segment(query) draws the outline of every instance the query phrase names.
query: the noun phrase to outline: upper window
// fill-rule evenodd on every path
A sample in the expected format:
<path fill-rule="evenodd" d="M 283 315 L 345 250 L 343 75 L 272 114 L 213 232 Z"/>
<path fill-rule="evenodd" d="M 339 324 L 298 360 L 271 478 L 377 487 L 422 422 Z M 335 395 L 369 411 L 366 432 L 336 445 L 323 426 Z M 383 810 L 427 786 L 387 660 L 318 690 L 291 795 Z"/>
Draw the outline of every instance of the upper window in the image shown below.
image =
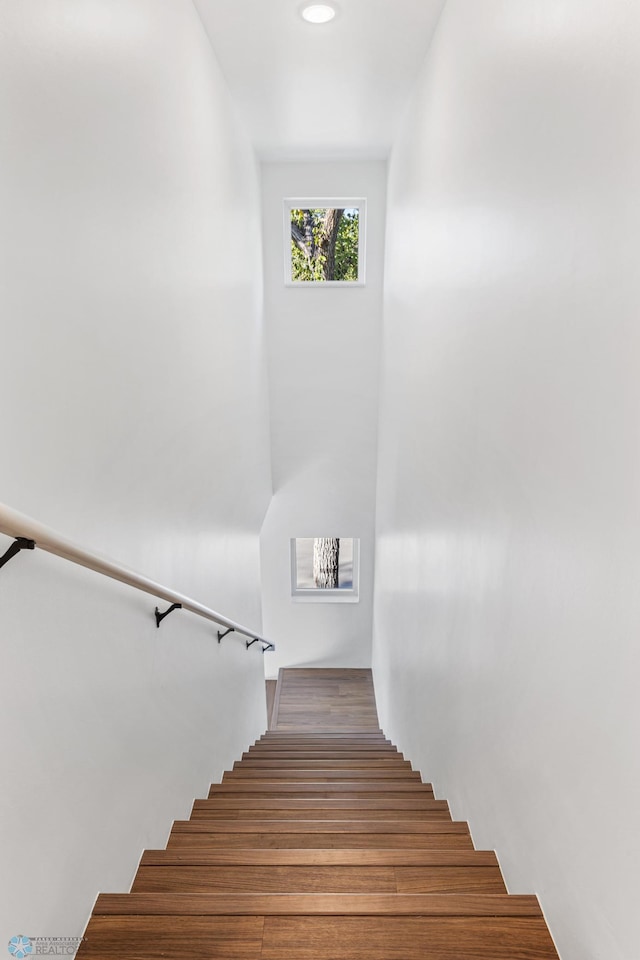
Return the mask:
<path fill-rule="evenodd" d="M 365 199 L 343 198 L 293 198 L 284 201 L 285 284 L 299 286 L 314 286 L 318 284 L 329 286 L 363 285 L 365 272 L 364 249 L 366 218 L 366 203 Z"/>

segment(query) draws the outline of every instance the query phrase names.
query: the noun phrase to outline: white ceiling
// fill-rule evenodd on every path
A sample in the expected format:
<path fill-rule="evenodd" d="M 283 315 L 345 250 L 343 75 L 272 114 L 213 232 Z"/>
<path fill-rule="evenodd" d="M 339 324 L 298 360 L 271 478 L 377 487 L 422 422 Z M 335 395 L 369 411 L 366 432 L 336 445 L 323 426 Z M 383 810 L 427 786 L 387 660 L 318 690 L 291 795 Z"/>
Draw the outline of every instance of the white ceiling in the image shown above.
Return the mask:
<path fill-rule="evenodd" d="M 329 24 L 314 26 L 300 18 L 301 0 L 194 0 L 234 99 L 242 113 L 258 154 L 265 159 L 288 160 L 386 156 L 393 140 L 395 126 L 425 56 L 445 0 L 339 0 L 338 16 Z"/>

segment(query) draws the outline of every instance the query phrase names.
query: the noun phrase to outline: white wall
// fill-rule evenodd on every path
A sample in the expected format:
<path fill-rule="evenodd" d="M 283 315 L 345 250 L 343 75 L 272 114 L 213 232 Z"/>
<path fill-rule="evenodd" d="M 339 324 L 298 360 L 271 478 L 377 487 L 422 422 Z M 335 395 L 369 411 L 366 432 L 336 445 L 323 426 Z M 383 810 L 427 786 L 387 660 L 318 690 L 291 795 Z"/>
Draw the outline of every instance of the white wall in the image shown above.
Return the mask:
<path fill-rule="evenodd" d="M 264 630 L 277 641 L 278 650 L 264 661 L 268 676 L 275 676 L 280 666 L 370 667 L 371 649 L 375 489 L 386 165 L 382 163 L 262 164 L 264 266 L 272 445 L 273 497 L 261 535 Z M 282 203 L 285 197 L 365 197 L 368 205 L 366 286 L 345 289 L 284 287 Z M 339 536 L 361 538 L 360 599 L 358 604 L 293 602 L 289 558 L 290 537 Z"/>
<path fill-rule="evenodd" d="M 259 532 L 270 495 L 269 449 L 262 316 L 260 213 L 257 172 L 252 154 L 230 111 L 226 90 L 194 7 L 188 0 L 159 4 L 153 0 L 5 0 L 0 11 L 0 267 L 2 278 L 0 407 L 2 411 L 1 500 L 68 535 L 259 629 Z M 156 631 L 152 599 L 38 552 L 23 554 L 0 572 L 0 629 L 5 695 L 0 704 L 2 879 L 0 891 L 0 943 L 15 934 L 72 935 L 80 933 L 98 890 L 127 890 L 143 847 L 163 846 L 173 817 L 187 817 L 191 804 L 265 725 L 262 657 L 231 636 L 217 646 L 213 626 L 176 612 Z"/>
<path fill-rule="evenodd" d="M 640 844 L 637 819 L 640 790 L 638 678 L 640 611 L 639 278 L 636 261 L 640 238 L 640 7 L 610 0 L 542 0 L 519 2 L 449 0 L 390 163 L 384 352 L 377 531 L 374 669 L 382 725 L 451 802 L 454 816 L 469 818 L 477 847 L 497 848 L 511 892 L 538 891 L 563 960 L 633 960 L 637 959 Z"/>

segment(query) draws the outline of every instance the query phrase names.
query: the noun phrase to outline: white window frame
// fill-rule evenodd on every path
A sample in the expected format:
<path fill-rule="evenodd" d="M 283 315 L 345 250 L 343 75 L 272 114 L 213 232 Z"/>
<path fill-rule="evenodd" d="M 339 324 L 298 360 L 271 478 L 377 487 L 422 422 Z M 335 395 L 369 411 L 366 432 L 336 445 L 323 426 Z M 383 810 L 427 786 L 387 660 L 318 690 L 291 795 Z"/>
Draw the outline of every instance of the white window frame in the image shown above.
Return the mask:
<path fill-rule="evenodd" d="M 339 198 L 299 197 L 295 198 L 285 198 L 283 202 L 283 237 L 285 286 L 297 288 L 344 288 L 365 286 L 366 250 L 366 198 L 343 197 Z M 358 257 L 358 281 L 296 281 L 292 279 L 291 246 L 291 209 L 317 209 L 320 208 L 359 209 Z"/>
<path fill-rule="evenodd" d="M 353 555 L 352 588 L 302 588 L 297 586 L 297 564 L 296 543 L 297 539 L 311 539 L 313 538 L 291 538 L 290 545 L 291 591 L 293 602 L 310 602 L 359 603 L 360 539 L 355 537 L 351 538 L 353 543 Z"/>

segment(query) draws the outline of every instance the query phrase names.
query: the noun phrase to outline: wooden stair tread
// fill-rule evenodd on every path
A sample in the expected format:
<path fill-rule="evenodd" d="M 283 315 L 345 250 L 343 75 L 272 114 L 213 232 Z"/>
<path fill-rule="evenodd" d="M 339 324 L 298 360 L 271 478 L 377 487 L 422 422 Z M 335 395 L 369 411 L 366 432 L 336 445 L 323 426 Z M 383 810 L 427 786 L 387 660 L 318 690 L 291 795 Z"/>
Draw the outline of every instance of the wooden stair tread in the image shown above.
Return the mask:
<path fill-rule="evenodd" d="M 309 740 L 305 740 L 297 738 L 283 738 L 275 740 L 257 740 L 248 749 L 253 751 L 262 750 L 315 750 L 319 749 L 332 750 L 360 750 L 365 751 L 376 750 L 393 754 L 397 752 L 396 745 L 385 739 L 376 739 L 368 738 L 347 740 L 343 738 L 332 738 Z"/>
<path fill-rule="evenodd" d="M 164 892 L 315 893 L 477 893 L 507 894 L 498 866 L 470 866 L 403 867 L 392 865 L 248 865 L 221 865 L 139 866 L 131 893 Z"/>
<path fill-rule="evenodd" d="M 317 750 L 283 750 L 278 747 L 264 749 L 251 747 L 242 754 L 242 760 L 370 760 L 383 760 L 394 759 L 403 760 L 405 755 L 396 749 L 385 750 L 381 748 L 367 750 L 362 748 L 343 750 L 338 749 L 328 750 L 323 747 Z"/>
<path fill-rule="evenodd" d="M 420 820 L 416 821 L 390 820 L 277 820 L 266 820 L 256 819 L 247 821 L 229 820 L 209 820 L 204 818 L 199 820 L 175 821 L 172 828 L 173 833 L 302 833 L 340 833 L 349 834 L 358 833 L 377 834 L 419 834 L 424 833 L 469 834 L 467 822 L 454 821 Z"/>
<path fill-rule="evenodd" d="M 446 803 L 439 801 L 432 801 L 434 807 L 430 809 L 395 809 L 391 806 L 373 809 L 361 808 L 340 808 L 328 809 L 316 806 L 305 809 L 289 809 L 282 807 L 273 808 L 255 807 L 246 809 L 218 808 L 214 801 L 195 801 L 190 820 L 251 820 L 256 818 L 274 820 L 402 820 L 452 820 Z"/>
<path fill-rule="evenodd" d="M 395 893 L 399 891 L 394 866 L 347 866 L 285 865 L 251 866 L 245 865 L 226 866 L 159 866 L 140 867 L 132 888 L 133 893 L 171 892 L 277 893 L 374 892 Z"/>
<path fill-rule="evenodd" d="M 330 749 L 334 747 L 372 747 L 396 749 L 394 741 L 382 736 L 378 737 L 364 736 L 347 737 L 342 734 L 338 734 L 334 736 L 319 737 L 288 735 L 261 737 L 253 742 L 252 747 L 286 747 L 289 743 L 296 747 L 326 747 Z"/>
<path fill-rule="evenodd" d="M 375 770 L 355 768 L 333 768 L 328 765 L 319 769 L 300 769 L 272 768 L 264 770 L 252 768 L 237 768 L 223 773 L 223 781 L 234 780 L 248 780 L 297 781 L 352 780 L 367 780 L 373 782 L 383 780 L 421 780 L 420 772 L 403 769 L 383 768 Z"/>
<path fill-rule="evenodd" d="M 240 894 L 201 894 L 193 893 L 153 894 L 99 894 L 94 910 L 96 916 L 117 915 L 225 915 L 276 916 L 312 915 L 351 916 L 365 915 L 455 917 L 538 917 L 542 916 L 537 897 L 530 895 L 475 894 Z"/>
<path fill-rule="evenodd" d="M 200 916 L 138 916 L 94 916 L 90 921 L 77 954 L 78 960 L 155 960 L 184 956 L 187 943 L 190 960 L 280 960 L 287 957 L 303 960 L 375 960 L 477 960 L 484 958 L 491 960 L 559 960 L 543 918 L 515 917 L 473 917 L 469 918 L 370 916 L 365 917 L 319 916 L 308 917 Z"/>
<path fill-rule="evenodd" d="M 543 917 L 374 917 L 265 917 L 262 960 L 281 960 L 286 957 L 303 960 L 388 960 L 507 960 L 559 960 Z"/>
<path fill-rule="evenodd" d="M 333 742 L 338 743 L 382 743 L 394 745 L 394 741 L 383 733 L 364 733 L 360 731 L 350 733 L 346 731 L 338 732 L 298 732 L 293 730 L 287 732 L 275 731 L 264 734 L 254 740 L 252 744 L 280 743 L 286 741 L 302 741 L 309 743 Z"/>
<path fill-rule="evenodd" d="M 261 770 L 276 769 L 298 770 L 309 769 L 313 770 L 323 768 L 328 764 L 324 759 L 304 759 L 292 760 L 276 758 L 272 759 L 262 758 L 248 758 L 234 763 L 233 769 L 257 769 Z M 411 765 L 409 761 L 395 757 L 384 759 L 348 759 L 337 758 L 331 760 L 330 765 L 332 769 L 406 769 L 411 770 Z"/>
<path fill-rule="evenodd" d="M 177 846 L 206 849 L 261 848 L 277 848 L 287 849 L 308 848 L 329 849 L 404 848 L 408 849 L 419 848 L 474 849 L 470 834 L 430 833 L 346 833 L 342 832 L 328 833 L 275 833 L 267 831 L 260 833 L 228 832 L 224 834 L 200 832 L 171 832 L 167 846 L 169 850 Z"/>
<path fill-rule="evenodd" d="M 448 820 L 416 821 L 259 821 L 231 820 L 221 829 L 222 820 L 203 820 L 175 822 L 168 841 L 168 847 L 255 848 L 271 847 L 290 848 L 416 848 L 425 847 L 472 848 L 472 841 L 467 824 Z"/>
<path fill-rule="evenodd" d="M 393 742 L 384 737 L 373 737 L 369 736 L 357 737 L 350 737 L 342 735 L 309 737 L 295 736 L 284 736 L 264 737 L 255 741 L 249 749 L 272 747 L 283 749 L 289 747 L 299 748 L 380 749 L 386 749 L 393 750 L 397 749 Z"/>
<path fill-rule="evenodd" d="M 324 728 L 321 724 L 314 724 L 307 727 L 294 727 L 290 729 L 278 728 L 274 730 L 268 730 L 260 735 L 260 739 L 266 739 L 284 737 L 305 737 L 309 736 L 316 737 L 385 737 L 385 732 L 376 724 L 370 724 L 367 728 L 361 724 L 356 724 L 351 728 L 345 725 L 338 730 L 335 726 L 333 719 L 329 714 L 327 724 Z M 306 706 L 308 711 L 308 702 Z"/>
<path fill-rule="evenodd" d="M 252 752 L 268 752 L 272 750 L 289 751 L 307 751 L 311 753 L 318 750 L 341 751 L 357 751 L 368 753 L 377 751 L 387 755 L 395 755 L 399 752 L 397 746 L 390 741 L 382 740 L 346 740 L 337 738 L 324 740 L 305 741 L 293 739 L 272 741 L 256 741 L 246 749 Z"/>
<path fill-rule="evenodd" d="M 299 747 L 325 747 L 329 749 L 335 747 L 348 749 L 349 747 L 379 749 L 396 749 L 394 742 L 383 736 L 376 737 L 366 736 L 347 737 L 343 733 L 324 737 L 318 736 L 298 736 L 294 734 L 276 736 L 260 737 L 254 741 L 250 748 L 259 747 L 285 747 L 289 744 Z"/>
<path fill-rule="evenodd" d="M 250 781 L 227 781 L 210 787 L 210 796 L 220 793 L 248 793 L 317 794 L 330 796 L 337 793 L 358 794 L 376 793 L 383 794 L 402 793 L 420 795 L 433 795 L 431 784 L 424 784 L 419 781 L 391 781 L 381 782 L 335 781 L 331 783 L 298 782 L 293 783 L 264 780 L 255 782 Z"/>
<path fill-rule="evenodd" d="M 421 811 L 439 810 L 448 811 L 448 804 L 446 800 L 436 800 L 428 796 L 416 798 L 392 795 L 384 798 L 365 798 L 354 800 L 340 795 L 330 798 L 319 799 L 312 796 L 304 798 L 283 796 L 262 798 L 251 795 L 246 797 L 222 795 L 216 795 L 209 799 L 195 800 L 193 809 L 226 810 L 236 811 L 241 809 L 252 810 L 270 809 L 293 810 L 310 810 L 320 808 L 328 812 L 343 810 L 360 810 Z"/>
<path fill-rule="evenodd" d="M 360 748 L 397 749 L 394 742 L 383 736 L 347 736 L 340 734 L 333 736 L 300 736 L 296 735 L 263 737 L 254 741 L 250 748 L 266 747 L 287 748 L 285 747 L 312 748 L 322 747 L 331 748 Z"/>
<path fill-rule="evenodd" d="M 274 739 L 291 737 L 306 738 L 313 738 L 334 737 L 347 739 L 351 737 L 370 738 L 381 738 L 385 739 L 384 731 L 378 726 L 365 729 L 350 729 L 346 727 L 340 730 L 322 729 L 305 730 L 301 728 L 294 728 L 290 730 L 284 730 L 278 729 L 267 731 L 261 735 L 260 739 Z"/>
<path fill-rule="evenodd" d="M 359 753 L 363 754 L 365 758 L 377 754 L 381 755 L 380 759 L 400 758 L 400 752 L 393 744 L 359 742 L 351 744 L 339 741 L 333 742 L 319 742 L 311 744 L 292 742 L 273 744 L 257 743 L 249 747 L 247 751 L 254 757 L 261 756 L 267 758 L 273 753 L 304 752 L 310 759 L 320 752 L 333 752 L 338 754 Z"/>
<path fill-rule="evenodd" d="M 76 955 L 77 960 L 160 960 L 188 956 L 190 960 L 249 960 L 259 960 L 262 952 L 264 928 L 264 917 L 248 916 L 121 916 L 103 917 L 92 915 Z"/>
<path fill-rule="evenodd" d="M 253 746 L 276 746 L 281 747 L 287 744 L 292 744 L 299 747 L 331 747 L 335 746 L 346 747 L 357 747 L 362 744 L 378 746 L 395 747 L 394 743 L 386 737 L 365 735 L 348 737 L 341 733 L 336 735 L 318 736 L 298 736 L 294 734 L 274 734 L 267 737 L 261 737 L 253 742 Z"/>
<path fill-rule="evenodd" d="M 376 866 L 380 865 L 403 866 L 456 866 L 460 867 L 497 866 L 497 859 L 494 851 L 435 849 L 378 849 L 374 848 L 358 849 L 288 849 L 278 848 L 272 849 L 202 850 L 177 847 L 166 850 L 148 850 L 144 852 L 141 861 L 141 866 L 190 865 L 292 865 Z"/>
<path fill-rule="evenodd" d="M 508 893 L 499 866 L 493 867 L 478 866 L 454 867 L 441 866 L 435 867 L 409 867 L 395 866 L 394 871 L 397 893 L 484 893 L 499 893 L 504 895 Z"/>

